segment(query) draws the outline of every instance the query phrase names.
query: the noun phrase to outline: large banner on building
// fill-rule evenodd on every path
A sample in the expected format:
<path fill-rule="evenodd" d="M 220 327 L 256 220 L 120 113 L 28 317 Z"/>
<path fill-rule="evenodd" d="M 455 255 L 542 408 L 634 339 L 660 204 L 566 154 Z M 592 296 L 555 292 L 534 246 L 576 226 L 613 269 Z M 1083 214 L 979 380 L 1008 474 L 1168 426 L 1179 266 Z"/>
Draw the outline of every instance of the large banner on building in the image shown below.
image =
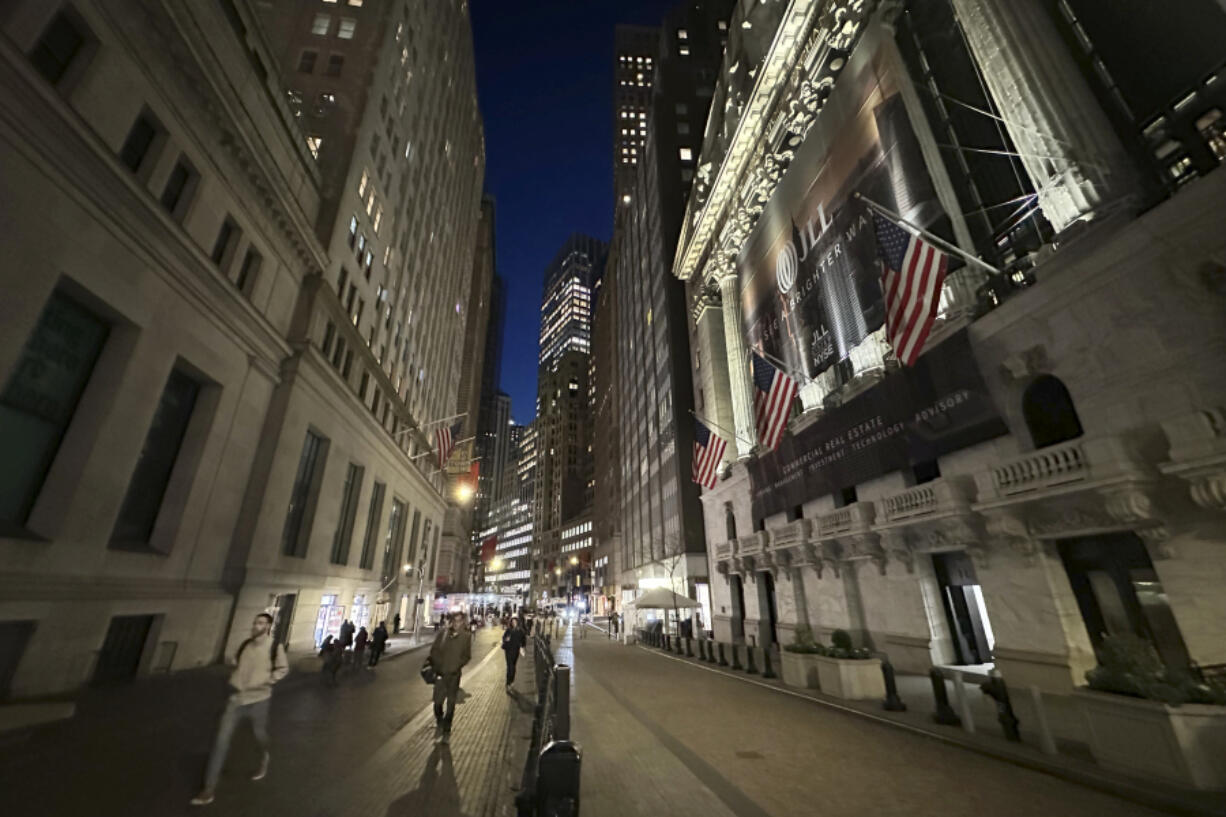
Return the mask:
<path fill-rule="evenodd" d="M 964 329 L 923 354 L 914 367 L 897 371 L 844 405 L 828 412 L 795 435 L 786 434 L 776 450 L 748 461 L 754 519 L 759 519 L 786 511 L 815 498 L 1007 433 L 982 380 Z"/>
<path fill-rule="evenodd" d="M 857 192 L 894 211 L 921 227 L 948 234 L 948 224 L 899 89 L 901 65 L 891 43 L 883 39 L 879 48 L 865 41 L 854 51 L 831 95 L 792 161 L 737 260 L 746 334 L 752 347 L 786 363 L 792 371 L 814 378 L 840 360 L 883 324 L 885 312 L 870 210 L 853 195 Z"/>

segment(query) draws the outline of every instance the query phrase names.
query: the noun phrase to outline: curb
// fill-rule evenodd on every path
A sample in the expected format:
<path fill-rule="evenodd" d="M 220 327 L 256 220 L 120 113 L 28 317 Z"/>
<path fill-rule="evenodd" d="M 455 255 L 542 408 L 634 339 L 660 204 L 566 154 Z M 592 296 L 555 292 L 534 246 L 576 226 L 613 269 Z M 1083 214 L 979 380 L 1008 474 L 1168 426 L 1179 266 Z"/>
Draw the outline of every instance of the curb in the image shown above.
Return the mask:
<path fill-rule="evenodd" d="M 840 704 L 751 677 L 661 652 L 655 648 L 634 644 L 637 649 L 693 667 L 747 683 L 921 736 L 1071 782 L 1112 796 L 1183 817 L 1224 817 L 1226 810 L 1191 802 L 1167 792 L 1155 790 L 1132 781 L 1098 775 L 1089 770 L 1072 767 L 992 746 L 933 731 L 905 722 Z"/>

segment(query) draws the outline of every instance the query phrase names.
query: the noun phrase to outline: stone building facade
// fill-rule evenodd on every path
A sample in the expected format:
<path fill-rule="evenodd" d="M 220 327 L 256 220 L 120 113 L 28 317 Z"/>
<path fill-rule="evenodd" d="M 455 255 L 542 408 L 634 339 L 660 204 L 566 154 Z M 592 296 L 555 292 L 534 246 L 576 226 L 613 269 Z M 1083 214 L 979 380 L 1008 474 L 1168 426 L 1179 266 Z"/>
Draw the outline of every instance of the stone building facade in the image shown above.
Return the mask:
<path fill-rule="evenodd" d="M 1035 227 L 1027 232 L 978 218 L 965 203 L 977 176 L 959 156 L 938 150 L 933 132 L 966 126 L 935 119 L 921 85 L 901 81 L 896 88 L 946 220 L 931 227 L 968 260 L 946 279 L 939 316 L 915 370 L 901 369 L 881 330 L 868 333 L 831 367 L 801 381 L 802 389 L 780 455 L 756 446 L 747 350 L 764 348 L 744 310 L 757 307 L 744 279 L 779 200 L 793 203 L 815 184 L 815 168 L 861 101 L 848 78 L 869 63 L 876 77 L 917 73 L 927 34 L 898 4 L 844 3 L 739 4 L 711 122 L 673 271 L 690 286 L 692 343 L 703 359 L 695 380 L 713 421 L 736 432 L 720 484 L 701 496 L 713 572 L 714 637 L 766 646 L 789 643 L 802 625 L 827 642 L 833 630 L 847 630 L 859 644 L 885 651 L 899 671 L 920 673 L 937 664 L 980 674 L 993 665 L 1010 685 L 1039 687 L 1056 736 L 1085 742 L 1088 730 L 1072 701 L 1105 636 L 1132 633 L 1148 640 L 1170 666 L 1221 667 L 1226 661 L 1226 608 L 1214 587 L 1224 574 L 1226 448 L 1222 431 L 1226 243 L 1216 225 L 1226 183 L 1214 167 L 1170 190 L 1106 122 L 1087 78 L 1054 38 L 1055 26 L 1034 7 L 986 0 L 953 0 L 947 10 L 966 33 L 961 56 L 988 72 L 988 91 L 1021 81 L 1008 73 L 1051 53 L 1003 122 L 1011 144 L 1027 144 L 1015 128 L 1062 145 L 1050 164 L 1034 163 L 1034 146 L 1012 154 Z M 950 406 L 979 394 L 979 417 L 993 429 L 934 449 L 915 443 L 914 432 L 947 433 L 932 422 L 949 407 L 885 399 L 935 365 L 967 369 L 978 385 L 950 394 Z M 886 453 L 840 483 L 840 459 L 875 446 Z M 1217 103 L 1212 89 L 1192 92 L 1184 106 L 1211 111 Z M 893 460 L 886 441 L 891 433 L 911 434 L 912 448 Z M 889 411 L 902 412 L 895 431 L 880 426 Z M 1013 699 L 1021 719 L 1034 718 L 1027 702 Z"/>
<path fill-rule="evenodd" d="M 436 553 L 446 502 L 425 458 L 409 459 L 428 446 L 421 414 L 455 403 L 455 378 L 409 394 L 394 340 L 401 315 L 390 306 L 414 300 L 415 337 L 439 347 L 436 372 L 442 374 L 463 330 L 462 317 L 427 299 L 454 299 L 469 273 L 483 162 L 471 77 L 471 49 L 451 53 L 470 70 L 453 95 L 473 104 L 453 121 L 452 165 L 467 169 L 464 183 L 443 185 L 456 206 L 452 235 L 433 235 L 419 212 L 388 203 L 376 231 L 377 206 L 362 207 L 358 235 L 384 240 L 369 260 L 348 242 L 350 216 L 325 218 L 327 208 L 354 210 L 365 156 L 346 163 L 344 187 L 331 187 L 305 112 L 276 69 L 283 57 L 251 5 L 237 0 L 172 9 L 139 0 L 112 3 L 10 3 L 1 16 L 4 229 L 12 264 L 4 275 L 0 432 L 14 455 L 5 466 L 0 544 L 0 677 L 5 698 L 62 693 L 87 683 L 206 665 L 241 641 L 255 612 L 270 611 L 291 652 L 305 652 L 343 617 L 368 624 L 408 605 L 408 596 L 385 593 L 411 556 Z M 465 44 L 468 21 L 457 4 L 417 22 L 417 35 L 439 47 L 444 32 Z M 407 258 L 434 241 L 436 268 L 456 270 L 449 287 L 425 287 Z M 439 76 L 422 105 L 445 104 L 448 79 Z M 365 311 L 337 280 L 343 268 L 365 296 Z M 327 34 L 340 53 L 348 40 L 333 20 Z M 365 140 L 379 116 L 360 120 Z M 399 189 L 399 169 L 387 174 L 390 189 Z M 57 649 L 27 649 L 33 637 Z"/>

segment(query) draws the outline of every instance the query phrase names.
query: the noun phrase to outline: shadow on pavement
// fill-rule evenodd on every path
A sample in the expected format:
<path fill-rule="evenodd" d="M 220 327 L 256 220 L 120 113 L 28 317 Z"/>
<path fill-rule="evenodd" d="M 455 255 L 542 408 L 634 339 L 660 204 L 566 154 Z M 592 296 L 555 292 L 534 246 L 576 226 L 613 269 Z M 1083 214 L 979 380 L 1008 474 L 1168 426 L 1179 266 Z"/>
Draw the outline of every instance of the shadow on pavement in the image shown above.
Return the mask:
<path fill-rule="evenodd" d="M 417 788 L 391 803 L 385 817 L 420 817 L 424 815 L 437 815 L 441 817 L 466 817 L 461 810 L 461 802 L 450 747 L 444 744 L 437 744 L 427 759 Z"/>

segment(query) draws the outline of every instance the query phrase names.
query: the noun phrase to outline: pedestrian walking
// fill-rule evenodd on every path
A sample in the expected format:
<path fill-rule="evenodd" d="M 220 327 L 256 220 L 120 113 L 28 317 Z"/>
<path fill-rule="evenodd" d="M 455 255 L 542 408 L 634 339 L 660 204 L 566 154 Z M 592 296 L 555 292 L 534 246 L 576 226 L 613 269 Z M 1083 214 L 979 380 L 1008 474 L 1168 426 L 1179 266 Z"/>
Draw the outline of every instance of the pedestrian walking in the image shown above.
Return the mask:
<path fill-rule="evenodd" d="M 440 629 L 432 645 L 428 662 L 437 675 L 434 686 L 433 703 L 436 723 L 437 743 L 448 743 L 461 679 L 461 671 L 471 658 L 471 634 L 466 626 L 463 613 L 453 613 L 447 627 Z"/>
<path fill-rule="evenodd" d="M 520 652 L 524 647 L 526 636 L 517 619 L 513 617 L 504 632 L 502 637 L 501 648 L 505 651 L 506 669 L 506 693 L 512 693 L 516 672 L 516 666 Z"/>
<path fill-rule="evenodd" d="M 370 667 L 376 666 L 386 648 L 386 643 L 389 637 L 385 622 L 380 622 L 379 626 L 376 627 L 371 637 L 371 642 L 369 662 Z"/>
<path fill-rule="evenodd" d="M 272 686 L 288 675 L 289 667 L 284 648 L 274 640 L 270 633 L 274 619 L 269 613 L 260 613 L 254 618 L 250 637 L 239 646 L 234 659 L 235 668 L 229 680 L 229 685 L 234 691 L 227 702 L 206 767 L 204 785 L 200 793 L 189 802 L 193 805 L 206 805 L 213 802 L 215 790 L 227 755 L 235 728 L 242 719 L 249 719 L 262 752 L 261 764 L 251 779 L 260 780 L 266 776 L 269 763 L 269 742 L 267 725 Z"/>
<path fill-rule="evenodd" d="M 617 638 L 619 630 L 618 614 L 614 613 L 611 613 L 609 619 L 611 633 L 613 638 Z"/>
<path fill-rule="evenodd" d="M 367 645 L 370 637 L 365 627 L 362 627 L 357 634 L 354 645 L 353 665 L 355 669 L 363 664 L 366 654 Z"/>
<path fill-rule="evenodd" d="M 341 652 L 342 661 L 346 663 L 350 660 L 351 656 L 350 651 L 354 641 L 355 627 L 349 620 L 344 620 L 341 626 L 339 634 L 339 644 Z"/>
<path fill-rule="evenodd" d="M 399 613 L 395 613 L 393 620 L 393 633 L 399 634 L 401 628 L 401 617 Z"/>
<path fill-rule="evenodd" d="M 323 660 L 321 672 L 325 678 L 334 687 L 337 683 L 337 673 L 341 666 L 342 661 L 340 645 L 332 636 L 327 636 L 321 646 L 319 655 Z"/>

